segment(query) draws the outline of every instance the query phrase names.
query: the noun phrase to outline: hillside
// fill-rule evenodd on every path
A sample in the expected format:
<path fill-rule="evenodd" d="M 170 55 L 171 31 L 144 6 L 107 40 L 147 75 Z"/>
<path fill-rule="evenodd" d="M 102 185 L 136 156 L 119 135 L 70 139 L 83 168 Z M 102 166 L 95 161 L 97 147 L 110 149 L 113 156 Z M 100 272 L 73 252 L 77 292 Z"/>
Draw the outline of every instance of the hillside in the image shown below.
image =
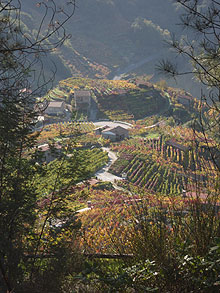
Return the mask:
<path fill-rule="evenodd" d="M 137 79 L 123 80 L 91 79 L 87 78 L 69 78 L 59 82 L 58 86 L 49 92 L 49 93 L 46 97 L 52 100 L 63 100 L 72 105 L 74 110 L 75 103 L 74 96 L 74 90 L 90 90 L 92 98 L 92 104 L 90 114 L 78 111 L 76 119 L 83 118 L 91 120 L 102 119 L 119 120 L 129 122 L 135 120 L 142 119 L 149 116 L 156 115 L 161 115 L 167 117 L 172 116 L 175 122 L 179 124 L 186 123 L 199 115 L 198 104 L 197 100 L 188 93 L 183 90 L 167 87 L 164 85 L 151 83 L 138 78 Z"/>
<path fill-rule="evenodd" d="M 162 40 L 169 38 L 171 30 L 177 21 L 176 7 L 174 7 L 171 1 L 153 0 L 147 1 L 140 0 L 132 1 L 123 0 L 123 1 L 114 0 L 110 1 L 104 0 L 100 1 L 94 0 L 91 6 L 91 1 L 84 0 L 77 3 L 77 8 L 73 17 L 65 26 L 67 34 L 71 34 L 72 38 L 67 40 L 62 47 L 53 52 L 50 57 L 56 64 L 58 70 L 56 79 L 58 80 L 73 76 L 81 76 L 95 78 L 113 76 L 117 69 L 122 69 L 128 65 L 139 61 L 155 53 L 155 48 L 161 48 L 157 54 L 157 58 L 168 52 L 167 49 L 162 49 Z M 41 19 L 45 11 L 43 6 L 39 7 L 31 1 L 24 0 L 22 3 L 22 16 L 23 28 L 26 33 L 31 36 L 35 36 L 39 27 L 39 19 Z M 153 70 L 153 64 L 150 64 L 149 72 Z M 174 31 L 177 32 L 177 27 Z"/>
<path fill-rule="evenodd" d="M 92 105 L 90 112 L 95 110 L 95 115 L 92 120 L 97 119 L 123 120 L 127 121 L 144 118 L 146 116 L 152 115 L 164 110 L 168 107 L 169 103 L 168 99 L 158 90 L 152 87 L 141 88 L 134 83 L 134 80 L 132 83 L 124 80 L 116 81 L 110 80 L 77 78 L 70 78 L 59 82 L 59 86 L 51 91 L 48 95 L 50 99 L 57 100 L 64 100 L 72 104 L 73 108 L 75 104 L 74 95 L 75 90 L 83 89 L 90 90 L 92 97 Z M 79 112 L 77 117 L 80 117 L 80 110 Z M 90 119 L 91 114 L 86 118 Z"/>
<path fill-rule="evenodd" d="M 109 79 L 130 77 L 144 74 L 153 75 L 153 82 L 156 82 L 165 77 L 159 76 L 155 69 L 159 61 L 173 56 L 171 52 L 164 42 L 170 40 L 172 34 L 175 34 L 179 39 L 186 34 L 179 25 L 179 16 L 183 11 L 171 1 L 153 0 L 146 1 L 142 0 L 129 1 L 125 0 L 101 0 L 103 1 L 95 0 L 92 3 L 88 0 L 78 1 L 76 10 L 72 18 L 65 25 L 66 34 L 70 36 L 61 47 L 55 49 L 47 58 L 43 58 L 44 65 L 44 69 L 46 76 L 51 76 L 51 71 L 55 71 L 54 64 L 56 64 L 56 75 L 54 84 L 63 79 L 70 77 L 107 78 Z M 24 32 L 30 38 L 36 35 L 40 25 L 39 21 L 43 16 L 45 12 L 42 5 L 40 7 L 31 1 L 24 0 L 22 3 L 21 21 Z M 168 85 L 180 87 L 190 92 L 195 96 L 200 96 L 200 85 L 193 80 L 191 76 L 182 76 L 176 81 L 167 79 Z M 189 71 L 186 60 L 180 60 L 180 66 L 183 71 Z M 197 37 L 190 32 L 187 32 L 192 42 Z M 59 15 L 55 17 L 59 20 Z"/>

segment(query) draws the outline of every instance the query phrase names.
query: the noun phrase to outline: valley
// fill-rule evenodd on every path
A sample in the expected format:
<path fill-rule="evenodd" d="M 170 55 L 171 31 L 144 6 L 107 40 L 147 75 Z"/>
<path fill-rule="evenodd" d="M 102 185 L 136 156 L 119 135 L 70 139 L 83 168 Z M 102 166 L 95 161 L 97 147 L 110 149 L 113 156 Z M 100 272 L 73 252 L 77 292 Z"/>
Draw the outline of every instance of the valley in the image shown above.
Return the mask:
<path fill-rule="evenodd" d="M 74 144 L 70 151 L 84 151 L 84 159 L 93 151 L 100 153 L 100 163 L 94 169 L 92 161 L 86 166 L 91 171 L 85 174 L 81 179 L 86 180 L 93 177 L 98 185 L 103 181 L 102 189 L 110 188 L 114 191 L 114 186 L 122 193 L 137 188 L 148 194 L 160 196 L 167 195 L 177 198 L 182 198 L 184 190 L 190 190 L 198 184 L 204 189 L 209 188 L 212 176 L 215 172 L 215 168 L 208 154 L 206 143 L 203 139 L 199 128 L 196 132 L 190 126 L 199 114 L 199 105 L 197 100 L 182 90 L 154 84 L 139 77 L 138 79 L 124 80 L 96 80 L 84 78 L 70 78 L 59 82 L 59 86 L 52 90 L 47 96 L 54 101 L 64 101 L 72 104 L 72 121 L 62 121 L 62 116 L 56 115 L 57 123 L 45 125 L 39 137 L 39 143 L 47 143 L 49 138 L 60 145 L 65 149 L 70 144 Z M 86 91 L 91 94 L 91 98 L 96 106 L 96 116 L 90 121 L 87 109 L 75 109 L 75 93 Z M 118 128 L 127 129 L 129 134 L 126 138 L 114 138 L 112 131 Z M 93 195 L 89 192 L 86 200 L 94 200 Z M 210 147 L 216 143 L 214 139 L 210 137 Z M 86 208 L 86 202 L 82 203 L 82 208 Z M 208 167 L 214 171 L 207 172 Z M 55 163 L 51 162 L 51 166 Z"/>
<path fill-rule="evenodd" d="M 0 293 L 97 293 L 101 292 L 134 293 L 138 292 L 173 293 L 220 292 L 220 93 L 219 59 L 220 29 L 220 8 L 218 1 L 210 0 L 62 0 L 45 0 L 39 1 L 21 0 L 0 0 L 0 65 Z"/>
<path fill-rule="evenodd" d="M 169 86 L 177 86 L 189 91 L 195 96 L 200 94 L 199 90 L 200 85 L 194 81 L 189 77 L 181 77 L 177 79 L 178 84 L 167 78 L 159 76 L 155 68 L 160 61 L 167 58 L 174 58 L 169 49 L 165 44 L 166 41 L 170 41 L 172 33 L 181 38 L 184 34 L 180 27 L 175 25 L 182 10 L 169 0 L 165 2 L 161 0 L 147 2 L 142 0 L 125 2 L 124 0 L 120 3 L 116 0 L 111 1 L 105 0 L 102 1 L 94 0 L 91 6 L 88 0 L 83 0 L 77 6 L 74 16 L 65 27 L 67 37 L 62 47 L 56 48 L 49 54 L 49 58 L 44 58 L 45 70 L 45 77 L 49 79 L 52 72 L 56 71 L 56 75 L 53 84 L 58 84 L 58 82 L 69 77 L 81 77 L 95 79 L 106 79 L 121 78 L 120 74 L 129 78 L 144 74 L 153 75 L 153 82 L 157 82 L 164 78 Z M 30 1 L 24 0 L 24 10 L 21 14 L 21 20 L 24 31 L 28 36 L 35 36 L 39 25 L 36 20 L 45 14 L 42 7 L 35 7 Z M 183 70 L 188 70 L 189 68 L 184 61 L 180 61 L 180 65 Z M 164 11 L 166 11 L 168 17 L 164 17 Z M 55 39 L 50 39 L 48 44 Z"/>

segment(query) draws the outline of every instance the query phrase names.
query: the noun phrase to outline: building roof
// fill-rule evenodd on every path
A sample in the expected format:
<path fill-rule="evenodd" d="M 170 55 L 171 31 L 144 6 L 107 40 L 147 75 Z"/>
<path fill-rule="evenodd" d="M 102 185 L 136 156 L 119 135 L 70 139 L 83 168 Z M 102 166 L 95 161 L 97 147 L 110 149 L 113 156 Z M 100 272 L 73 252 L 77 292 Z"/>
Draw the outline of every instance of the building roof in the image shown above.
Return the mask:
<path fill-rule="evenodd" d="M 102 132 L 110 131 L 116 128 L 114 127 L 108 127 L 104 128 L 104 130 Z"/>
<path fill-rule="evenodd" d="M 114 127 L 108 127 L 102 132 L 107 131 L 111 131 L 115 130 L 120 129 L 128 131 L 129 130 L 125 128 L 120 126 L 116 126 Z"/>
<path fill-rule="evenodd" d="M 64 102 L 65 101 L 51 101 L 50 103 L 49 101 L 48 108 L 51 107 L 56 108 L 60 108 Z"/>
<path fill-rule="evenodd" d="M 104 130 L 106 131 L 102 131 L 103 134 L 109 135 L 116 136 L 116 134 L 110 131 Z"/>
<path fill-rule="evenodd" d="M 169 145 L 170 145 L 179 149 L 183 151 L 187 151 L 189 148 L 186 146 L 180 144 L 171 139 L 171 140 L 166 141 L 166 144 Z"/>
<path fill-rule="evenodd" d="M 143 80 L 137 80 L 136 83 L 137 86 L 144 86 L 149 87 L 153 87 L 153 84 L 147 81 Z"/>
<path fill-rule="evenodd" d="M 75 90 L 74 93 L 75 98 L 76 96 L 79 97 L 81 96 L 86 97 L 90 97 L 91 95 L 90 91 L 88 90 Z"/>
<path fill-rule="evenodd" d="M 104 126 L 100 126 L 94 129 L 94 131 L 101 130 L 105 130 L 103 129 L 110 128 L 106 125 Z"/>
<path fill-rule="evenodd" d="M 100 180 L 95 179 L 91 179 L 86 181 L 91 185 L 94 185 L 100 182 L 98 181 Z"/>
<path fill-rule="evenodd" d="M 38 146 L 38 150 L 45 152 L 45 151 L 49 150 L 49 145 L 47 144 L 42 145 Z"/>
<path fill-rule="evenodd" d="M 45 144 L 38 146 L 38 150 L 44 152 L 45 152 L 51 149 L 49 145 L 50 144 Z M 58 144 L 55 144 L 53 147 L 58 150 L 62 148 L 62 146 Z"/>

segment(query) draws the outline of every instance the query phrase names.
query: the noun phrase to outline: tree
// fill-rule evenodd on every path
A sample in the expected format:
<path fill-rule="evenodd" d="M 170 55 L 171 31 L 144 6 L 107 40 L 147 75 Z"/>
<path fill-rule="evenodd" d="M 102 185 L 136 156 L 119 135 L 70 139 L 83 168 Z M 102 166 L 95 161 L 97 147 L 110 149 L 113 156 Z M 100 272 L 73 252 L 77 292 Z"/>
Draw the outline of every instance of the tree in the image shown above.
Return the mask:
<path fill-rule="evenodd" d="M 36 34 L 31 36 L 24 33 L 21 21 L 21 2 L 17 0 L 5 0 L 0 3 L 0 104 L 0 288 L 1 292 L 14 292 L 21 284 L 27 271 L 24 265 L 25 261 L 25 254 L 28 250 L 26 239 L 34 235 L 33 227 L 36 216 L 36 205 L 37 193 L 33 184 L 33 177 L 39 169 L 34 160 L 30 160 L 30 153 L 36 142 L 36 135 L 32 134 L 37 115 L 35 104 L 36 98 L 46 91 L 55 74 L 55 68 L 49 80 L 43 75 L 44 65 L 42 59 L 55 48 L 61 45 L 65 39 L 69 37 L 66 32 L 64 26 L 74 13 L 75 7 L 75 1 L 62 1 L 62 7 L 57 4 L 58 1 L 42 1 L 36 4 L 42 16 Z"/>
<path fill-rule="evenodd" d="M 220 57 L 219 59 L 220 49 L 219 45 L 220 41 L 220 26 L 219 22 L 220 16 L 220 2 L 213 0 L 176 0 L 175 3 L 185 10 L 181 18 L 181 24 L 184 29 L 188 29 L 187 37 L 183 37 L 180 41 L 174 35 L 171 40 L 166 43 L 173 49 L 175 53 L 186 59 L 190 66 L 188 72 L 179 71 L 178 64 L 175 64 L 169 60 L 162 60 L 157 68 L 172 77 L 188 74 L 192 74 L 203 86 L 201 90 L 200 115 L 195 122 L 195 126 L 199 124 L 202 131 L 203 137 L 213 162 L 220 171 L 220 155 L 219 151 L 220 143 L 220 139 L 219 135 L 220 131 Z M 214 143 L 208 138 L 209 137 L 214 138 Z"/>

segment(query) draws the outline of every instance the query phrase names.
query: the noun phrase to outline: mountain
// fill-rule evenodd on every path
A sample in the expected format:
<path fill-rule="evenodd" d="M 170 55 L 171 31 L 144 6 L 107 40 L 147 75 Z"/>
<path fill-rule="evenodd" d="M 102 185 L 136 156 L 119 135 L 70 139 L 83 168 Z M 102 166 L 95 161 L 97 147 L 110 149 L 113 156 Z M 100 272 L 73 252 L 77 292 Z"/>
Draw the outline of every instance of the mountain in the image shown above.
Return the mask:
<path fill-rule="evenodd" d="M 165 1 L 160 0 L 82 0 L 77 2 L 77 7 L 74 15 L 70 21 L 65 25 L 66 32 L 73 37 L 65 41 L 62 47 L 58 48 L 49 56 L 58 69 L 56 75 L 56 83 L 60 80 L 70 77 L 107 78 L 111 79 L 122 74 L 137 74 L 154 75 L 153 82 L 157 81 L 165 77 L 159 77 L 155 69 L 156 62 L 171 55 L 168 47 L 164 45 L 164 40 L 169 40 L 173 32 L 180 38 L 182 34 L 182 28 L 176 25 L 179 21 L 180 9 L 170 0 Z M 37 1 L 32 1 L 24 0 L 22 3 L 22 21 L 24 25 L 24 29 L 30 36 L 35 35 L 40 24 L 38 19 L 42 19 L 45 11 L 43 6 L 38 8 Z M 190 78 L 181 78 L 180 82 L 177 86 L 194 91 L 195 85 Z M 50 74 L 49 58 L 45 59 L 46 65 L 46 74 Z M 181 64 L 183 69 L 187 67 L 184 60 Z"/>
<path fill-rule="evenodd" d="M 170 33 L 166 29 L 171 29 L 172 25 L 170 21 L 171 15 L 175 15 L 175 9 L 170 1 L 149 1 L 137 0 L 133 1 L 117 0 L 112 1 L 104 0 L 83 0 L 77 3 L 77 8 L 73 17 L 66 26 L 67 32 L 72 35 L 71 39 L 65 42 L 64 47 L 56 52 L 57 58 L 59 58 L 65 68 L 62 73 L 58 73 L 64 78 L 67 73 L 82 73 L 88 76 L 94 76 L 98 71 L 102 76 L 107 74 L 100 69 L 96 69 L 89 65 L 88 60 L 95 65 L 102 65 L 112 71 L 117 66 L 126 65 L 150 53 L 162 40 L 163 36 Z M 24 0 L 22 3 L 22 12 L 23 10 L 22 20 L 26 26 L 30 34 L 34 34 L 39 25 L 39 19 L 43 17 L 44 9 L 36 5 L 37 2 Z"/>

